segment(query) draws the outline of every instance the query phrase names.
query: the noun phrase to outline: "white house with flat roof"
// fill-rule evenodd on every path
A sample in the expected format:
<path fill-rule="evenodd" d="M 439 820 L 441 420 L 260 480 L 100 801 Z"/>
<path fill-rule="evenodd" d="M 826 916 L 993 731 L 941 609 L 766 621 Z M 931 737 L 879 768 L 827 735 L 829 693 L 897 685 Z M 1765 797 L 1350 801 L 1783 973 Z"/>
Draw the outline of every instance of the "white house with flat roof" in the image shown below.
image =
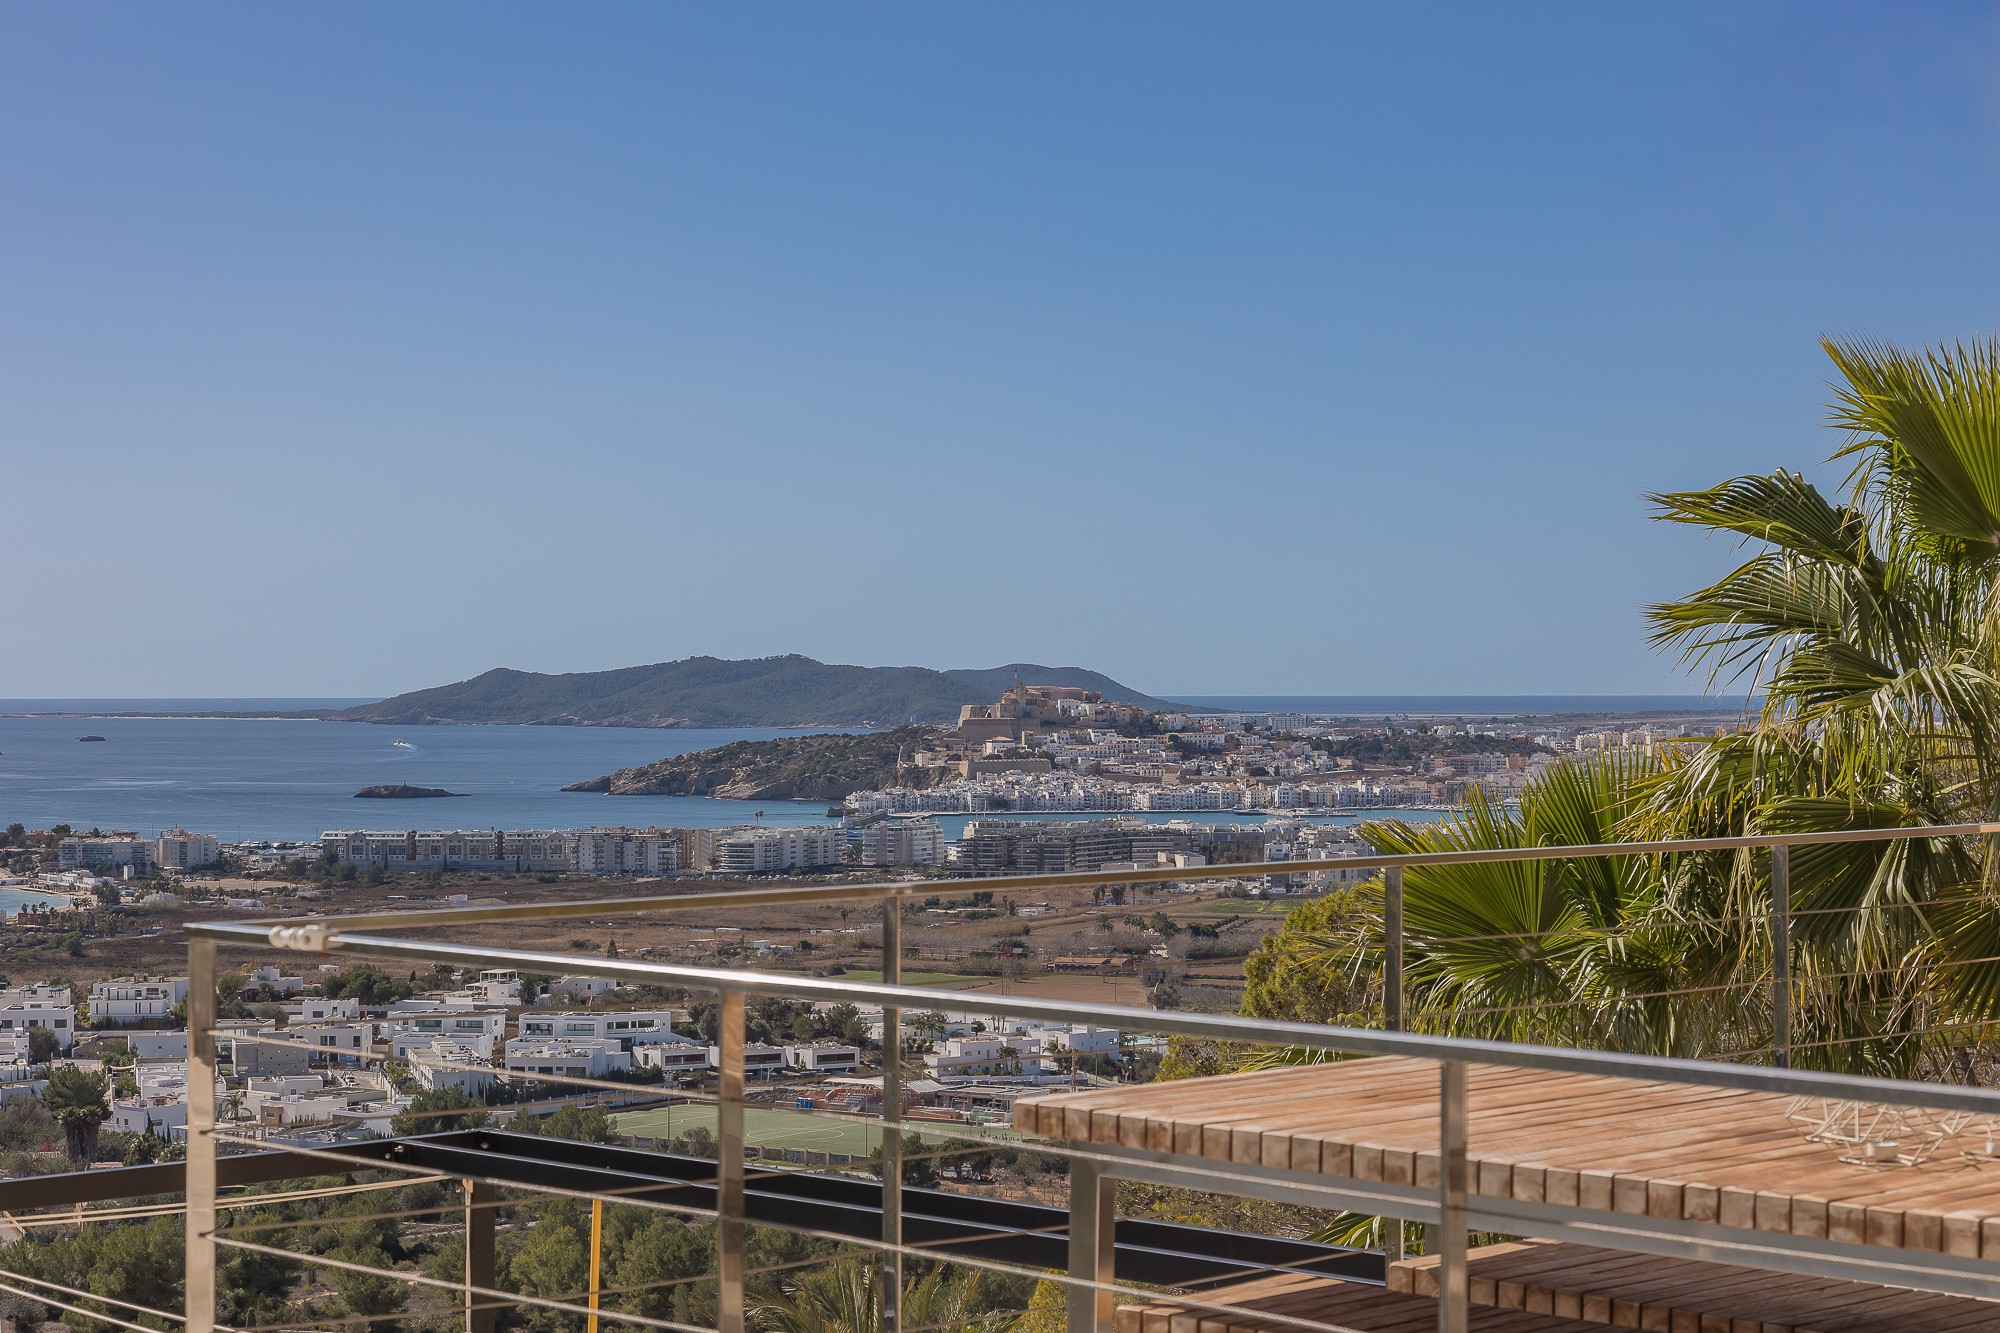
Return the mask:
<path fill-rule="evenodd" d="M 189 1055 L 189 1039 L 186 1030 L 172 1031 L 140 1031 L 129 1034 L 125 1039 L 136 1060 L 141 1063 L 155 1063 L 163 1061 L 186 1061 Z"/>
<path fill-rule="evenodd" d="M 785 1046 L 786 1061 L 794 1068 L 813 1073 L 848 1073 L 859 1067 L 861 1060 L 860 1049 L 850 1043 L 824 1041 L 812 1043 Z"/>
<path fill-rule="evenodd" d="M 519 1035 L 525 1038 L 607 1039 L 618 1041 L 626 1051 L 648 1043 L 679 1040 L 672 1027 L 675 1016 L 673 1009 L 651 1010 L 532 1010 L 522 1013 L 518 1020 Z"/>
<path fill-rule="evenodd" d="M 744 1065 L 746 1077 L 773 1077 L 784 1072 L 787 1064 L 786 1048 L 751 1042 L 744 1046 Z M 709 1067 L 719 1069 L 721 1065 L 721 1048 L 712 1044 L 708 1049 Z"/>
<path fill-rule="evenodd" d="M 440 1039 L 466 1043 L 478 1050 L 481 1059 L 491 1059 L 497 1043 L 505 1036 L 507 1017 L 504 1011 L 423 1014 L 388 1020 L 377 1025 L 382 1039 L 388 1043 L 392 1060 L 408 1060 L 410 1052 L 428 1048 L 429 1044 Z"/>
<path fill-rule="evenodd" d="M 617 1041 L 592 1038 L 538 1038 L 520 1037 L 506 1043 L 504 1061 L 506 1068 L 513 1072 L 540 1076 L 602 1079 L 606 1074 L 630 1071 L 633 1057 Z"/>
<path fill-rule="evenodd" d="M 1044 1072 L 1039 1039 L 1025 1033 L 1005 1036 L 952 1036 L 923 1056 L 926 1071 L 936 1077 L 983 1075 L 1035 1075 Z"/>
<path fill-rule="evenodd" d="M 316 1057 L 359 1061 L 371 1053 L 373 1048 L 373 1029 L 370 1023 L 327 1023 L 288 1024 L 279 1035 L 307 1046 Z"/>
<path fill-rule="evenodd" d="M 495 1084 L 495 1076 L 490 1070 L 476 1067 L 490 1063 L 493 1053 L 492 1041 L 488 1040 L 483 1047 L 466 1041 L 432 1037 L 426 1045 L 409 1047 L 406 1057 L 412 1080 L 424 1090 L 454 1089 L 473 1097 L 483 1097 Z"/>
<path fill-rule="evenodd" d="M 0 1005 L 34 1002 L 58 1006 L 71 1006 L 75 1002 L 72 991 L 69 986 L 46 983 L 38 983 L 30 985 L 0 987 Z"/>
<path fill-rule="evenodd" d="M 267 996 L 299 994 L 305 987 L 304 977 L 285 975 L 278 967 L 266 965 L 247 974 L 245 990 L 254 989 Z"/>
<path fill-rule="evenodd" d="M 705 1070 L 709 1063 L 708 1047 L 680 1036 L 669 1040 L 662 1040 L 633 1046 L 632 1054 L 636 1067 L 657 1068 L 671 1072 L 679 1070 Z"/>
<path fill-rule="evenodd" d="M 27 1032 L 37 1029 L 49 1030 L 55 1037 L 64 1051 L 73 1046 L 76 1029 L 76 1011 L 73 1005 L 27 1000 L 0 1004 L 0 1034 L 11 1032 Z"/>
<path fill-rule="evenodd" d="M 618 983 L 608 978 L 580 975 L 570 975 L 558 979 L 549 989 L 549 996 L 562 998 L 577 1003 L 586 1003 L 617 988 Z"/>
<path fill-rule="evenodd" d="M 280 1005 L 288 1024 L 351 1021 L 361 1018 L 361 1005 L 358 999 L 350 997 L 333 998 L 319 997 L 307 997 Z"/>
<path fill-rule="evenodd" d="M 97 982 L 92 986 L 89 997 L 90 1013 L 95 1021 L 122 1025 L 166 1019 L 187 996 L 188 978 L 183 977 L 126 977 Z"/>

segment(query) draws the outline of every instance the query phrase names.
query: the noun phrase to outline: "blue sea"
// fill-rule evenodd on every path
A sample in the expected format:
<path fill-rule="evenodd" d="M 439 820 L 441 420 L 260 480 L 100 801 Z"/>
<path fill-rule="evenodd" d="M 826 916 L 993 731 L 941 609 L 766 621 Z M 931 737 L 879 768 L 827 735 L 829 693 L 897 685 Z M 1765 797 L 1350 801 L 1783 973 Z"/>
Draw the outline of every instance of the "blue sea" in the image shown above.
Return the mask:
<path fill-rule="evenodd" d="M 237 713 L 344 707 L 366 699 L 294 699 L 0 700 L 0 822 L 154 833 L 179 826 L 230 840 L 308 840 L 335 828 L 560 828 L 605 825 L 709 827 L 758 822 L 781 826 L 826 823 L 825 802 L 741 802 L 692 797 L 630 796 L 562 792 L 562 786 L 692 750 L 795 733 L 772 729 L 655 729 L 511 726 L 412 727 L 260 718 L 112 716 L 122 712 Z M 393 783 L 436 787 L 463 794 L 453 799 L 394 801 L 354 799 L 360 787 Z M 1161 813 L 1150 818 L 1252 823 L 1261 818 L 1222 812 Z M 970 816 L 939 816 L 948 837 L 957 837 Z M 1291 707 L 1276 701 L 1248 705 L 1261 711 Z M 1103 815 L 1035 815 L 1039 818 L 1099 818 Z M 1354 815 L 1322 816 L 1328 822 L 1352 822 Z M 76 716 L 3 716 L 22 713 L 68 713 Z"/>

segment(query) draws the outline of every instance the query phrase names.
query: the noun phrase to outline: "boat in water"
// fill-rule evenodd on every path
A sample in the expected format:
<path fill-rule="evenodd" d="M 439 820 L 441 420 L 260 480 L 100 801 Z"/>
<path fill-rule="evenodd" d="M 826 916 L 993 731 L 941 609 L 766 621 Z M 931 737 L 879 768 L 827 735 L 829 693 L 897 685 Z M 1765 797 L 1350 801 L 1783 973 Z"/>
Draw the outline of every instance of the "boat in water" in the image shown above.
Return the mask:
<path fill-rule="evenodd" d="M 392 742 L 392 746 L 396 748 L 415 749 L 414 744 L 403 739 L 398 738 Z"/>

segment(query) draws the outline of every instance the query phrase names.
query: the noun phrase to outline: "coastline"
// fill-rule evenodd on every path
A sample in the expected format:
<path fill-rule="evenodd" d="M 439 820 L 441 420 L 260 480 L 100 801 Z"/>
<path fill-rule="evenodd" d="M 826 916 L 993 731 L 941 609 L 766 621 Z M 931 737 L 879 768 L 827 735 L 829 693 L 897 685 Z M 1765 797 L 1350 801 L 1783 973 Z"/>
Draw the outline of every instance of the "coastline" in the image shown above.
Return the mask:
<path fill-rule="evenodd" d="M 856 734 L 891 731 L 896 728 L 874 723 L 813 722 L 790 724 L 720 724 L 679 721 L 652 723 L 623 720 L 602 722 L 585 720 L 475 721 L 436 719 L 421 721 L 336 717 L 329 709 L 270 712 L 236 711 L 220 712 L 129 711 L 0 711 L 0 720 L 289 721 L 408 728 L 510 727 L 516 726 L 659 731 L 747 729 L 815 733 L 839 732 Z"/>

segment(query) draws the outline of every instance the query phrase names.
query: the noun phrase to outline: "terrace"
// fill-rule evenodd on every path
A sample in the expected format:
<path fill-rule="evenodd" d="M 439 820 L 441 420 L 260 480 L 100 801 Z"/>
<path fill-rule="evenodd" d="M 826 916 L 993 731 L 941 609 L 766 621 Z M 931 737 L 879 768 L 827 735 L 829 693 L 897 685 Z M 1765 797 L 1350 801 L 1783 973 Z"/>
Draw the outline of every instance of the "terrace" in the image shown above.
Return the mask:
<path fill-rule="evenodd" d="M 166 1321 L 198 1333 L 226 1327 L 270 1333 L 302 1322 L 222 1320 L 217 1277 L 233 1257 L 259 1254 L 342 1272 L 370 1266 L 290 1244 L 272 1205 L 334 1191 L 388 1191 L 379 1217 L 445 1219 L 462 1241 L 463 1263 L 447 1277 L 406 1265 L 376 1265 L 431 1303 L 419 1311 L 341 1316 L 347 1326 L 422 1315 L 490 1333 L 503 1310 L 638 1327 L 742 1331 L 805 1272 L 845 1262 L 870 1306 L 837 1326 L 915 1333 L 935 1327 L 1004 1328 L 1010 1319 L 939 1311 L 915 1278 L 930 1271 L 1050 1284 L 1061 1302 L 1038 1301 L 1022 1327 L 1100 1333 L 1302 1330 L 1318 1333 L 1561 1333 L 1597 1326 L 1708 1330 L 1944 1330 L 2000 1327 L 2000 1108 L 2000 1090 L 1794 1069 L 1790 869 L 1794 852 L 1847 843 L 1985 838 L 2000 824 L 1285 862 L 1286 875 L 1362 869 L 1380 875 L 1385 963 L 1373 1026 L 1327 1026 L 901 986 L 903 908 L 934 885 L 781 886 L 733 892 L 190 926 L 191 1053 L 187 1163 L 0 1183 L 0 1206 L 24 1228 L 186 1214 L 185 1313 L 132 1305 L 23 1274 L 0 1274 L 0 1289 L 128 1329 Z M 717 998 L 719 1077 L 712 1091 L 676 1093 L 667 1110 L 713 1126 L 714 1154 L 587 1143 L 483 1127 L 340 1145 L 276 1140 L 217 1115 L 215 987 L 220 949 L 291 952 L 604 978 Z M 1405 872 L 1434 866 L 1699 853 L 1757 857 L 1769 880 L 1766 1044 L 1723 1063 L 1405 1031 Z M 1162 1082 L 1127 1083 L 1080 1073 L 1015 1093 L 1011 1127 L 916 1116 L 902 1093 L 921 1067 L 912 1055 L 884 1060 L 871 1145 L 890 1180 L 926 1160 L 945 1167 L 1005 1143 L 1059 1159 L 1061 1199 L 988 1186 L 882 1187 L 859 1153 L 770 1148 L 773 1117 L 854 1129 L 845 1101 L 804 1096 L 754 1102 L 746 1006 L 762 997 L 882 1006 L 884 1051 L 903 1053 L 906 1012 L 937 1010 L 1153 1034 L 1264 1054 L 1235 1073 Z M 453 944 L 455 925 L 856 900 L 882 905 L 881 983 Z M 526 1292 L 503 1282 L 495 1248 L 558 1204 L 590 1209 L 590 1275 L 572 1289 Z M 611 1280 L 599 1262 L 608 1216 L 676 1218 L 713 1231 L 713 1262 L 701 1272 Z M 1262 863 L 981 880 L 980 888 L 1010 892 L 1268 873 Z M 478 1067 L 493 1078 L 584 1096 L 631 1099 L 629 1083 Z M 1296 1218 L 1386 1218 L 1373 1251 L 1310 1239 Z M 84 1204 L 163 1195 L 182 1200 L 82 1213 Z M 414 1182 L 447 1190 L 416 1204 L 392 1191 Z M 811 1240 L 809 1251 L 758 1242 L 772 1232 Z"/>

